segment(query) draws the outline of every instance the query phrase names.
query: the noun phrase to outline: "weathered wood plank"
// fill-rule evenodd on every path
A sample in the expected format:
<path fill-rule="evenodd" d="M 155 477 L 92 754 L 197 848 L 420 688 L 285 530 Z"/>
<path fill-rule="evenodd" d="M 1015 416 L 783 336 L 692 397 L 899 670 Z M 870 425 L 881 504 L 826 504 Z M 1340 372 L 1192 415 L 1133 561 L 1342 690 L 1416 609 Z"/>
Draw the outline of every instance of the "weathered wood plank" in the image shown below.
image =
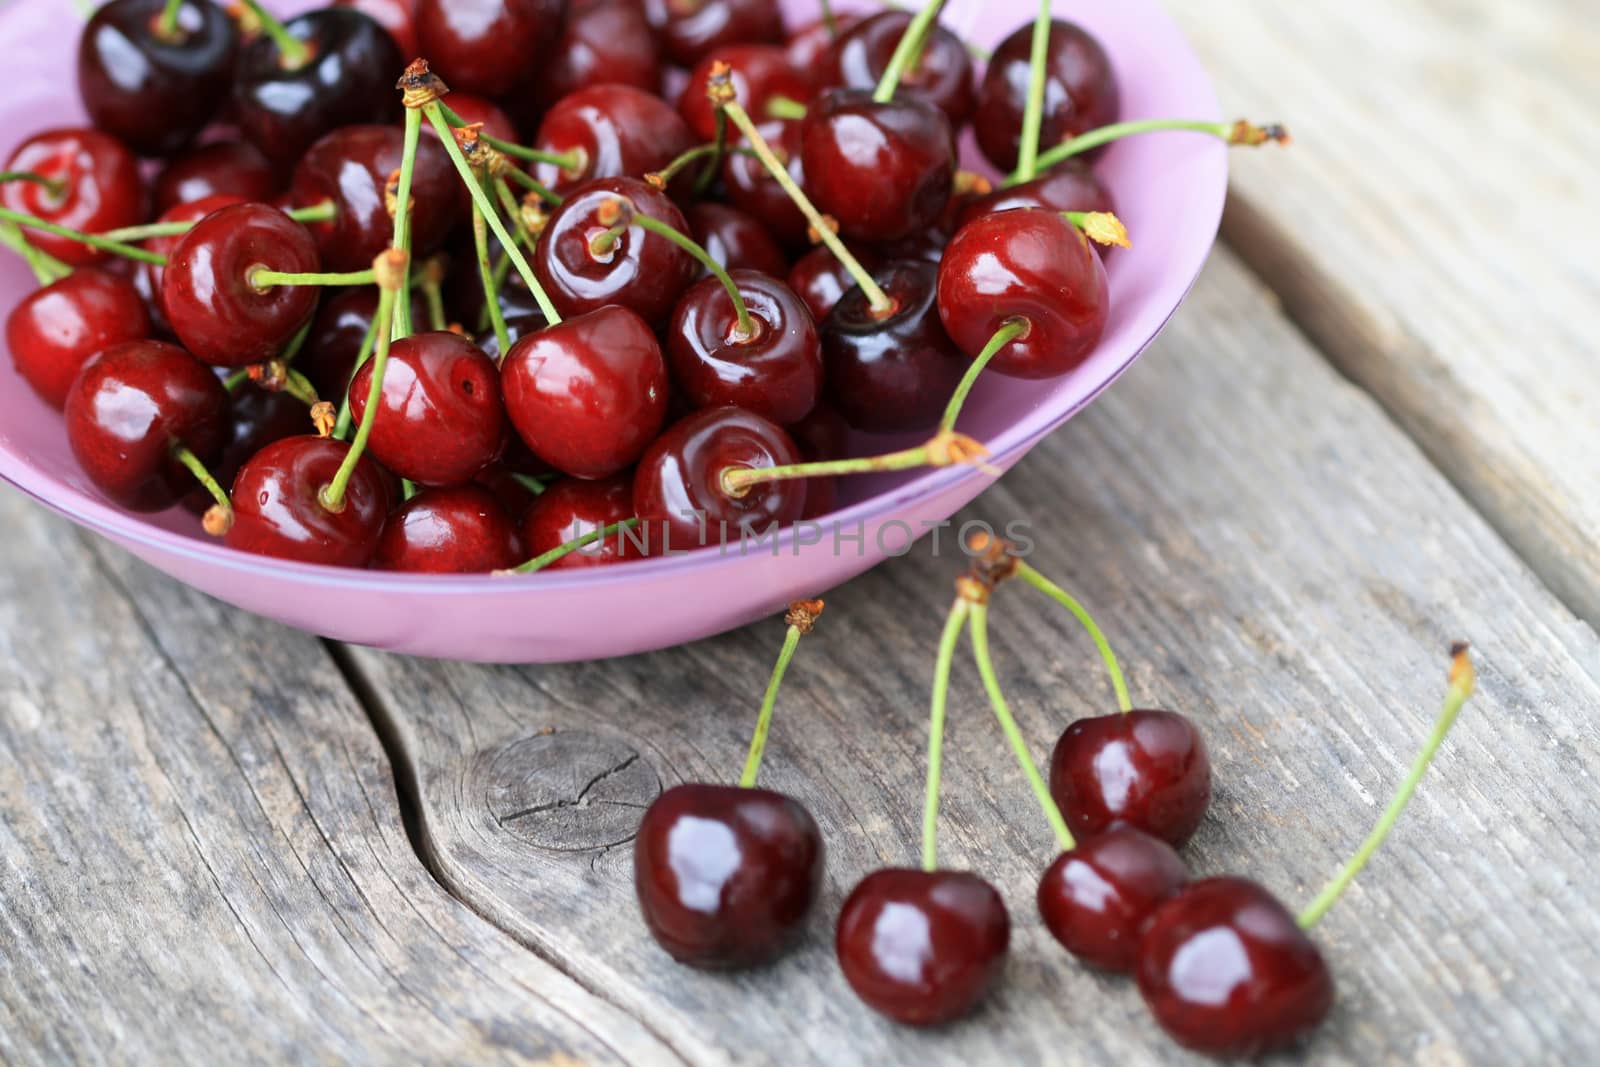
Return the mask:
<path fill-rule="evenodd" d="M 371 726 L 321 643 L 217 604 L 82 536 L 12 491 L 0 495 L 7 550 L 0 580 L 0 821 L 0 1061 L 8 1064 L 466 1062 L 522 1063 L 662 1061 L 672 1053 L 632 1019 L 593 996 L 451 898 L 427 873 L 407 839 L 386 757 Z"/>
<path fill-rule="evenodd" d="M 1399 4 L 1362 0 L 1336 4 L 1287 4 L 1270 0 L 1221 0 L 1173 7 L 1217 81 L 1225 110 L 1288 121 L 1296 137 L 1292 151 L 1236 155 L 1224 236 L 1279 294 L 1289 312 L 1343 372 L 1372 393 L 1577 614 L 1600 626 L 1600 354 L 1593 329 L 1600 298 L 1600 215 L 1593 203 L 1594 165 L 1600 138 L 1600 24 L 1592 4 L 1555 0 L 1509 5 L 1486 0 Z"/>
<path fill-rule="evenodd" d="M 1341 985 L 1341 1001 L 1308 1057 L 1319 1063 L 1577 1061 L 1600 1053 L 1597 912 L 1592 778 L 1600 769 L 1600 647 L 1364 395 L 1338 378 L 1282 319 L 1264 310 L 1264 294 L 1229 254 L 1219 252 L 1166 336 L 1129 378 L 1020 465 L 969 513 L 997 524 L 1031 518 L 1038 566 L 1079 588 L 1123 649 L 1136 695 L 1195 714 L 1209 734 L 1218 782 L 1213 812 L 1188 854 L 1196 872 L 1244 871 L 1303 903 L 1361 838 L 1426 732 L 1440 700 L 1449 638 L 1474 641 L 1482 688 L 1389 848 L 1319 931 Z M 647 938 L 633 904 L 628 830 L 664 782 L 736 777 L 747 730 L 782 629 L 776 621 L 692 646 L 625 660 L 554 668 L 486 668 L 351 651 L 387 711 L 419 794 L 427 847 L 444 880 L 476 909 L 617 999 L 696 1062 L 1136 1062 L 1181 1057 L 1152 1029 L 1131 986 L 1073 965 L 1044 934 L 1030 900 L 1051 840 L 963 661 L 958 661 L 942 847 L 945 860 L 992 876 L 1010 901 L 1017 930 L 1005 987 L 975 1021 L 932 1036 L 887 1025 L 850 997 L 831 957 L 830 924 L 844 893 L 871 867 L 915 860 L 926 693 L 936 635 L 959 561 L 931 556 L 926 544 L 839 591 L 790 672 L 763 782 L 801 797 L 823 826 L 831 849 L 825 903 L 804 949 L 767 972 L 723 978 L 675 968 Z M 994 612 L 1002 673 L 1039 753 L 1071 717 L 1112 707 L 1091 649 L 1054 608 L 1022 588 L 1003 590 Z"/>

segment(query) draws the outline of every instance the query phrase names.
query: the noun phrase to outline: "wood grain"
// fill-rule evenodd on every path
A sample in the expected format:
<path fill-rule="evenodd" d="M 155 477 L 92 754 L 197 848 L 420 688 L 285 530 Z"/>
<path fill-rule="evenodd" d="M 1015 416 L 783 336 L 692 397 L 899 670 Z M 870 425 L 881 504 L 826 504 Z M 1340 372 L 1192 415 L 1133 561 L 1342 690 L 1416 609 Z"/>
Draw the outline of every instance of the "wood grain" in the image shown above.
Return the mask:
<path fill-rule="evenodd" d="M 596 998 L 449 897 L 429 876 L 405 835 L 390 769 L 370 723 L 320 642 L 209 601 L 96 542 L 7 489 L 0 502 L 8 549 L 0 580 L 0 795 L 0 1061 L 6 1064 L 481 1063 L 663 1062 L 672 1053 L 630 1017 Z"/>
<path fill-rule="evenodd" d="M 1111 394 L 1037 450 L 964 517 L 1033 521 L 1034 564 L 1082 592 L 1122 650 L 1136 698 L 1195 715 L 1213 747 L 1217 798 L 1188 856 L 1195 872 L 1244 872 L 1303 904 L 1362 837 L 1426 734 L 1441 698 L 1449 639 L 1474 641 L 1482 688 L 1386 851 L 1318 931 L 1342 990 L 1334 1015 L 1305 1051 L 1313 1063 L 1583 1062 L 1600 1055 L 1597 892 L 1592 781 L 1600 766 L 1600 647 L 1364 394 L 1338 378 L 1283 319 L 1265 310 L 1266 295 L 1229 254 L 1219 253 L 1158 347 Z M 736 778 L 748 729 L 783 628 L 779 620 L 649 657 L 559 667 L 499 668 L 423 661 L 352 649 L 351 658 L 390 722 L 406 781 L 417 789 L 424 848 L 441 879 L 475 909 L 634 1014 L 692 1063 L 1186 1062 L 1153 1028 L 1130 984 L 1076 967 L 1044 934 L 1030 900 L 1052 840 L 980 696 L 965 654 L 957 661 L 941 856 L 993 878 L 1010 901 L 1016 933 L 1004 985 L 977 1018 L 932 1036 L 887 1024 L 851 998 L 831 957 L 830 924 L 844 893 L 872 867 L 916 861 L 926 695 L 936 635 L 959 564 L 946 533 L 941 559 L 927 545 L 832 594 L 826 616 L 801 648 L 783 695 L 762 783 L 800 797 L 821 823 L 831 848 L 824 903 L 803 948 L 768 971 L 723 977 L 676 968 L 649 940 L 636 914 L 626 829 L 663 784 Z M 1113 709 L 1091 648 L 1059 610 L 1023 588 L 1002 590 L 993 615 L 1001 673 L 1039 755 L 1072 717 Z"/>
<path fill-rule="evenodd" d="M 1600 360 L 1594 326 L 1600 299 L 1600 215 L 1594 200 L 1596 146 L 1600 146 L 1600 26 L 1592 3 L 1549 0 L 1510 5 L 1488 0 L 1443 0 L 1405 5 L 1363 0 L 1332 4 L 1286 4 L 1270 0 L 1215 0 L 1172 6 L 1215 78 L 1225 112 L 1288 121 L 1296 140 L 1288 152 L 1236 153 L 1224 237 L 1273 288 L 1289 312 L 1340 369 L 1374 395 L 1561 598 L 1593 624 L 1600 625 Z"/>

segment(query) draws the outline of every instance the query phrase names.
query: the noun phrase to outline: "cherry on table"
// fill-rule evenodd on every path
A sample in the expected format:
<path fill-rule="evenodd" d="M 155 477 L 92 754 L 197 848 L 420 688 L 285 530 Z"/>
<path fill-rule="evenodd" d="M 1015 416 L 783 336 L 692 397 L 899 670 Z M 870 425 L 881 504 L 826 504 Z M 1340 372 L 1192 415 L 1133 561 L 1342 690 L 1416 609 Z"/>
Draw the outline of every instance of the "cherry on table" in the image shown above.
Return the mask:
<path fill-rule="evenodd" d="M 678 110 L 694 135 L 702 141 L 712 141 L 716 135 L 715 108 L 708 95 L 708 88 L 718 64 L 725 64 L 735 100 L 756 120 L 769 117 L 768 105 L 777 97 L 802 105 L 812 96 L 814 89 L 809 77 L 793 65 L 784 49 L 775 45 L 759 44 L 740 44 L 718 48 L 707 54 L 693 69 L 678 99 Z"/>
<path fill-rule="evenodd" d="M 728 198 L 734 205 L 762 222 L 779 241 L 792 248 L 808 247 L 809 225 L 804 215 L 759 160 L 742 153 L 731 153 L 724 159 L 722 177 Z M 757 122 L 757 130 L 784 164 L 789 175 L 802 189 L 807 187 L 801 148 L 801 126 L 799 120 L 769 119 Z"/>
<path fill-rule="evenodd" d="M 901 74 L 896 93 L 909 93 L 927 100 L 945 113 L 952 129 L 960 127 L 972 114 L 976 105 L 975 80 L 971 58 L 962 40 L 937 22 L 927 37 L 917 62 Z M 890 10 L 866 17 L 839 35 L 828 57 L 829 83 L 843 88 L 871 91 L 877 86 L 913 17 L 910 13 Z"/>
<path fill-rule="evenodd" d="M 320 501 L 321 490 L 330 484 L 351 447 L 338 439 L 305 435 L 285 438 L 269 444 L 244 464 L 234 479 L 231 495 L 234 502 L 234 523 L 225 536 L 225 545 L 238 550 L 295 561 L 349 567 L 364 567 L 375 552 L 389 506 L 390 494 L 379 466 L 364 454 L 356 461 L 339 510 L 331 510 Z"/>
<path fill-rule="evenodd" d="M 622 83 L 651 93 L 659 90 L 663 76 L 659 42 L 651 29 L 639 0 L 577 0 L 568 4 L 560 34 L 536 80 L 536 98 L 547 107 L 576 91 L 607 83 Z"/>
<path fill-rule="evenodd" d="M 520 524 L 528 558 L 533 558 L 583 536 L 633 517 L 632 474 L 627 472 L 597 481 L 564 477 L 544 489 L 526 511 Z M 636 541 L 630 536 L 605 537 L 561 557 L 547 566 L 550 570 L 599 566 L 643 557 L 643 535 Z"/>
<path fill-rule="evenodd" d="M 1115 212 L 1114 201 L 1109 191 L 1086 162 L 1079 158 L 1068 158 L 1030 180 L 994 189 L 989 193 L 975 197 L 963 206 L 959 216 L 959 223 L 963 226 L 980 216 L 1016 209 L 1034 208 L 1058 212 Z"/>
<path fill-rule="evenodd" d="M 159 215 L 181 204 L 224 194 L 243 200 L 269 202 L 279 194 L 281 186 L 274 168 L 254 145 L 241 141 L 218 141 L 191 150 L 170 160 L 155 179 L 153 190 L 154 209 Z"/>
<path fill-rule="evenodd" d="M 542 119 L 533 147 L 548 154 L 573 155 L 578 165 L 569 169 L 550 162 L 537 162 L 531 167 L 534 177 L 559 194 L 575 189 L 592 179 L 644 174 L 662 168 L 696 142 L 678 112 L 655 94 L 625 84 L 607 83 L 581 89 L 557 101 Z"/>
<path fill-rule="evenodd" d="M 374 569 L 420 573 L 486 573 L 511 567 L 522 561 L 524 551 L 516 525 L 493 493 L 480 485 L 425 488 L 394 511 L 386 521 L 372 560 Z"/>
<path fill-rule="evenodd" d="M 1115 122 L 1120 104 L 1117 83 L 1106 52 L 1092 35 L 1075 24 L 1058 18 L 1052 21 L 1046 55 L 1045 94 L 1039 145 L 1044 149 L 1084 132 Z M 1009 171 L 1017 165 L 1023 115 L 1029 91 L 1032 23 L 1020 26 L 995 49 L 979 89 L 973 126 L 982 154 L 1000 171 Z"/>
<path fill-rule="evenodd" d="M 782 278 L 788 270 L 788 262 L 779 246 L 764 225 L 746 212 L 727 205 L 709 201 L 692 203 L 685 212 L 691 235 L 720 265 L 729 270 L 745 268 Z"/>
<path fill-rule="evenodd" d="M 93 128 L 60 128 L 37 133 L 21 143 L 7 161 L 4 170 L 35 173 L 55 183 L 53 187 L 30 181 L 13 181 L 0 184 L 0 203 L 11 210 L 26 213 L 81 232 L 98 233 L 144 222 L 145 192 L 136 156 L 117 139 Z M 95 263 L 107 255 L 67 237 L 30 231 L 27 238 L 35 247 L 73 266 Z"/>
<path fill-rule="evenodd" d="M 6 318 L 5 338 L 18 372 L 45 401 L 60 410 L 83 363 L 102 349 L 121 343 L 148 338 L 151 326 L 142 296 L 130 280 L 98 269 L 85 267 L 24 297 Z"/>
<path fill-rule="evenodd" d="M 1204 741 L 1191 719 L 1169 710 L 1134 710 L 1078 720 L 1067 727 L 1053 749 L 1050 768 L 1050 791 L 1075 836 L 1087 838 L 1104 832 L 1117 823 L 1129 824 L 1176 847 L 1186 842 L 1203 820 L 1211 794 L 1210 760 Z"/>
<path fill-rule="evenodd" d="M 492 98 L 504 96 L 527 80 L 530 72 L 543 60 L 546 47 L 555 36 L 561 15 L 561 4 L 554 0 L 417 0 L 414 18 L 421 51 L 433 69 L 450 87 Z"/>
<path fill-rule="evenodd" d="M 1142 927 L 1153 911 L 1187 881 L 1186 865 L 1169 844 L 1129 825 L 1118 824 L 1104 832 L 1078 841 L 1075 848 L 1060 854 L 1047 869 L 1038 886 L 1037 903 L 1047 930 L 1073 955 L 1096 966 L 1119 972 L 1133 971 Z"/>
<path fill-rule="evenodd" d="M 683 67 L 691 67 L 708 52 L 722 46 L 743 43 L 779 43 L 783 34 L 782 17 L 776 0 L 644 0 L 647 17 L 656 30 L 667 58 Z"/>

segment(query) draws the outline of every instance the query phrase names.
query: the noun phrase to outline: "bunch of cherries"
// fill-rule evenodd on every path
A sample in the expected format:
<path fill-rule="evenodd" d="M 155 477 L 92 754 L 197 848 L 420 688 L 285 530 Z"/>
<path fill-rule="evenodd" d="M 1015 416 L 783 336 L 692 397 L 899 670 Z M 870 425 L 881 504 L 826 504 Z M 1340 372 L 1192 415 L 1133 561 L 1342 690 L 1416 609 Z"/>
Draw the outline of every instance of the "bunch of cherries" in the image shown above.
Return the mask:
<path fill-rule="evenodd" d="M 1011 921 L 1001 893 L 976 873 L 939 867 L 937 856 L 940 768 L 949 675 L 957 644 L 965 630 L 992 709 L 1061 847 L 1040 878 L 1035 901 L 1044 926 L 1066 950 L 1091 967 L 1132 975 L 1157 1024 L 1184 1047 L 1219 1057 L 1252 1057 L 1289 1046 L 1319 1026 L 1331 1006 L 1335 989 L 1327 964 L 1308 933 L 1354 879 L 1395 824 L 1474 687 L 1474 672 L 1464 644 L 1453 646 L 1447 696 L 1433 732 L 1368 838 L 1313 902 L 1296 916 L 1265 887 L 1242 877 L 1191 878 L 1179 851 L 1207 814 L 1212 767 L 1195 722 L 1173 711 L 1133 709 L 1121 670 L 1102 632 L 1080 603 L 996 538 L 979 537 L 971 570 L 962 577 L 938 647 L 931 702 L 921 868 L 887 868 L 870 873 L 849 893 L 836 920 L 835 949 L 845 979 L 860 999 L 889 1018 L 918 1027 L 944 1024 L 972 1012 L 997 978 L 1008 949 Z M 634 845 L 636 890 L 648 931 L 677 961 L 704 968 L 750 967 L 778 958 L 798 937 L 819 891 L 825 850 L 817 824 L 798 800 L 754 786 L 779 684 L 801 633 L 809 631 L 822 603 L 791 604 L 789 634 L 767 690 L 740 786 L 684 784 L 665 791 L 645 813 Z M 1121 708 L 1117 713 L 1074 720 L 1055 742 L 1047 783 L 1006 703 L 988 644 L 988 604 L 997 585 L 1015 577 L 1062 604 L 1081 622 L 1100 651 Z"/>
<path fill-rule="evenodd" d="M 0 175 L 0 241 L 25 257 L 42 285 L 9 314 L 6 336 L 21 376 L 64 413 L 70 445 L 92 484 L 119 506 L 156 511 L 183 501 L 233 548 L 306 562 L 417 571 L 498 571 L 601 564 L 723 540 L 831 511 L 840 474 L 978 461 L 984 449 L 954 427 L 979 372 L 1039 379 L 1068 373 L 1094 350 L 1108 317 L 1108 285 L 1098 243 L 1127 243 L 1086 154 L 1121 135 L 1184 129 L 1245 145 L 1283 138 L 1278 128 L 1182 120 L 1117 121 L 1118 83 L 1103 48 L 1079 26 L 1041 14 L 1002 42 L 979 76 L 972 49 L 938 23 L 940 1 L 915 14 L 835 15 L 786 31 L 774 0 L 344 0 L 282 22 L 252 0 L 224 9 L 209 0 L 109 0 L 85 24 L 77 80 L 94 127 L 51 129 L 23 142 Z M 928 434 L 923 445 L 849 457 L 850 433 Z M 957 168 L 956 138 L 969 121 L 1000 183 Z"/>

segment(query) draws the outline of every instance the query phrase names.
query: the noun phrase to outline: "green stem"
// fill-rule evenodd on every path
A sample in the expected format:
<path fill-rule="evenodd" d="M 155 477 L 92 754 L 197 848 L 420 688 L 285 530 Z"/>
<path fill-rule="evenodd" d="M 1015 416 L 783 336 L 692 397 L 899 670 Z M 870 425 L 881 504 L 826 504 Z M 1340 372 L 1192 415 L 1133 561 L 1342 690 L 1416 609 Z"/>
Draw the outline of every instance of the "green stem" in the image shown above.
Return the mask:
<path fill-rule="evenodd" d="M 510 476 L 521 486 L 535 496 L 542 495 L 546 487 L 545 483 L 534 477 L 517 472 L 510 472 Z"/>
<path fill-rule="evenodd" d="M 287 71 L 299 70 L 307 65 L 312 58 L 312 52 L 307 44 L 290 34 L 284 24 L 264 9 L 258 0 L 239 0 L 260 24 L 261 28 L 276 45 L 280 53 L 280 66 Z"/>
<path fill-rule="evenodd" d="M 537 245 L 537 237 L 531 231 L 522 217 L 521 208 L 516 197 L 503 177 L 497 176 L 491 179 L 496 197 L 499 201 L 502 209 L 513 222 L 519 240 L 530 253 L 534 251 Z"/>
<path fill-rule="evenodd" d="M 710 161 L 697 177 L 693 192 L 696 199 L 706 194 L 710 189 L 726 155 L 728 147 L 728 116 L 723 108 L 714 108 L 714 137 L 711 145 L 712 151 Z M 670 180 L 672 165 L 669 164 L 668 172 L 662 176 L 666 180 Z"/>
<path fill-rule="evenodd" d="M 777 695 L 784 675 L 798 645 L 802 632 L 798 626 L 790 625 L 784 642 L 767 685 L 739 784 L 742 788 L 750 788 L 756 785 Z"/>
<path fill-rule="evenodd" d="M 182 236 L 194 228 L 199 220 L 158 222 L 120 228 L 103 232 L 95 235 L 103 239 L 124 242 L 137 242 L 159 237 Z M 289 210 L 284 213 L 300 223 L 330 221 L 336 216 L 337 207 L 331 199 L 313 205 Z"/>
<path fill-rule="evenodd" d="M 788 120 L 799 120 L 804 119 L 807 113 L 807 106 L 801 102 L 785 96 L 775 95 L 768 99 L 765 110 L 770 118 Z"/>
<path fill-rule="evenodd" d="M 1016 574 L 1027 583 L 1054 599 L 1072 613 L 1089 634 L 1102 659 L 1114 690 L 1119 708 L 1124 713 L 1133 710 L 1125 680 L 1117 659 L 1103 633 L 1087 610 L 1072 596 L 1025 562 L 1018 561 Z"/>
<path fill-rule="evenodd" d="M 14 223 L 6 222 L 0 225 L 0 243 L 23 258 L 41 286 L 49 285 L 71 274 L 71 268 L 31 245 Z"/>
<path fill-rule="evenodd" d="M 58 179 L 54 179 L 31 171 L 0 171 L 0 183 L 7 183 L 20 181 L 40 185 L 49 193 L 52 198 L 59 199 L 65 195 L 66 189 L 65 183 Z"/>
<path fill-rule="evenodd" d="M 429 329 L 433 331 L 443 331 L 448 329 L 448 321 L 440 282 L 435 278 L 427 277 L 421 283 L 429 321 Z"/>
<path fill-rule="evenodd" d="M 963 45 L 971 56 L 981 62 L 986 63 L 992 58 L 992 52 L 968 41 L 962 41 Z M 879 6 L 894 11 L 907 12 L 908 8 L 897 0 L 878 0 Z"/>
<path fill-rule="evenodd" d="M 316 204 L 291 209 L 285 213 L 291 218 L 303 223 L 314 222 L 326 222 L 333 221 L 337 216 L 337 204 L 329 198 Z"/>
<path fill-rule="evenodd" d="M 0 220 L 12 222 L 26 228 L 70 239 L 92 248 L 142 262 L 165 266 L 167 261 L 166 257 L 128 244 L 75 230 L 26 213 L 0 207 Z"/>
<path fill-rule="evenodd" d="M 564 202 L 564 198 L 524 171 L 519 168 L 509 168 L 506 173 L 511 179 L 537 195 L 545 202 L 554 206 L 558 206 Z"/>
<path fill-rule="evenodd" d="M 876 456 L 811 462 L 782 466 L 759 468 L 728 467 L 723 470 L 720 481 L 722 489 L 731 496 L 740 497 L 752 486 L 770 482 L 822 476 L 905 470 L 930 465 L 930 453 L 926 444 Z"/>
<path fill-rule="evenodd" d="M 938 428 L 944 432 L 952 431 L 968 396 L 979 375 L 1002 347 L 1029 331 L 1031 324 L 1024 318 L 1014 317 L 1004 321 L 967 369 L 950 400 Z"/>
<path fill-rule="evenodd" d="M 1006 702 L 992 663 L 987 637 L 987 604 L 977 603 L 971 607 L 971 633 L 974 653 L 978 669 L 996 717 L 1063 851 L 1070 851 L 1076 847 L 1076 843 L 1029 751 L 1027 744 Z"/>
<path fill-rule="evenodd" d="M 319 272 L 282 272 L 260 267 L 252 270 L 245 280 L 254 288 L 261 290 L 279 286 L 353 286 L 371 284 L 376 280 L 372 268 L 362 271 L 337 273 Z"/>
<path fill-rule="evenodd" d="M 1353 881 L 1383 842 L 1407 805 L 1466 701 L 1472 694 L 1475 683 L 1475 673 L 1467 654 L 1467 647 L 1463 644 L 1455 647 L 1446 698 L 1434 728 L 1400 787 L 1366 839 L 1344 867 L 1298 917 L 1297 922 L 1302 929 L 1308 929 L 1317 923 Z"/>
<path fill-rule="evenodd" d="M 422 117 L 420 110 L 406 107 L 402 156 L 397 187 L 397 199 L 391 247 L 409 252 L 411 244 L 410 219 L 410 204 Z M 410 290 L 411 269 L 408 255 L 396 304 L 393 328 L 394 339 L 410 336 L 413 332 Z"/>
<path fill-rule="evenodd" d="M 288 368 L 286 372 L 286 381 L 283 391 L 306 405 L 308 408 L 318 403 L 320 399 L 314 386 L 304 374 L 292 368 Z"/>
<path fill-rule="evenodd" d="M 376 342 L 378 320 L 376 314 L 369 326 L 350 373 L 350 382 L 368 361 L 374 350 Z M 350 427 L 353 420 L 348 383 L 341 393 L 341 403 L 332 436 L 344 440 L 350 432 Z"/>
<path fill-rule="evenodd" d="M 165 42 L 173 42 L 179 38 L 178 16 L 184 0 L 167 0 L 156 24 L 154 31 L 156 37 Z"/>
<path fill-rule="evenodd" d="M 916 13 L 907 25 L 873 94 L 873 100 L 880 104 L 891 102 L 902 77 L 906 71 L 913 69 L 944 5 L 944 0 L 933 0 Z"/>
<path fill-rule="evenodd" d="M 390 348 L 392 327 L 397 293 L 389 288 L 381 288 L 379 298 L 379 305 L 375 319 L 376 345 L 372 360 L 371 382 L 362 419 L 358 426 L 353 440 L 332 480 L 319 491 L 319 502 L 330 511 L 337 512 L 344 507 L 344 494 L 350 478 L 367 445 L 380 404 L 384 376 Z"/>
<path fill-rule="evenodd" d="M 1033 25 L 1030 47 L 1030 77 L 1020 136 L 1018 161 L 1014 173 L 1018 180 L 1025 181 L 1035 177 L 1038 169 L 1038 154 L 1045 92 L 1048 45 L 1053 22 L 1051 0 L 1042 0 Z"/>
<path fill-rule="evenodd" d="M 956 645 L 967 621 L 971 605 L 966 599 L 958 597 L 950 611 L 939 644 L 931 693 L 927 758 L 927 772 L 923 818 L 922 847 L 922 864 L 925 871 L 937 870 L 937 835 L 943 743 L 950 673 Z"/>
<path fill-rule="evenodd" d="M 512 569 L 512 573 L 531 573 L 542 569 L 571 553 L 597 541 L 615 534 L 622 529 L 635 527 L 640 520 L 635 517 L 608 525 L 569 541 L 527 561 Z"/>
<path fill-rule="evenodd" d="M 627 220 L 650 233 L 663 237 L 691 255 L 716 278 L 724 288 L 735 310 L 737 320 L 735 342 L 753 340 L 757 335 L 757 328 L 736 283 L 723 265 L 716 261 L 703 246 L 666 223 L 632 209 L 631 203 Z"/>
<path fill-rule="evenodd" d="M 214 499 L 218 505 L 227 508 L 231 507 L 231 502 L 228 496 L 205 465 L 188 447 L 177 441 L 173 441 L 169 447 L 170 454 L 192 473 L 196 479 Z"/>
<path fill-rule="evenodd" d="M 831 0 L 819 0 L 822 24 L 830 40 L 838 38 L 839 32 L 836 17 L 831 5 Z"/>
<path fill-rule="evenodd" d="M 472 226 L 478 270 L 484 293 L 485 309 L 495 334 L 500 360 L 503 361 L 508 354 L 511 342 L 498 296 L 498 286 L 489 260 L 487 228 L 482 211 L 475 201 L 472 206 Z"/>
<path fill-rule="evenodd" d="M 1073 156 L 1126 136 L 1165 130 L 1184 130 L 1207 134 L 1226 141 L 1231 139 L 1236 124 L 1231 122 L 1215 122 L 1200 120 L 1148 119 L 1117 123 L 1091 130 L 1056 145 L 1038 155 L 1031 171 L 1024 172 L 1019 158 L 1019 165 L 1004 184 L 1011 185 L 1025 180 Z"/>
<path fill-rule="evenodd" d="M 479 137 L 491 147 L 507 155 L 528 161 L 548 163 L 556 166 L 566 173 L 575 175 L 582 162 L 578 153 L 552 153 L 506 141 L 480 132 Z M 449 127 L 461 128 L 470 125 L 441 101 L 435 101 Z M 440 131 L 441 136 L 452 140 L 446 131 Z"/>

